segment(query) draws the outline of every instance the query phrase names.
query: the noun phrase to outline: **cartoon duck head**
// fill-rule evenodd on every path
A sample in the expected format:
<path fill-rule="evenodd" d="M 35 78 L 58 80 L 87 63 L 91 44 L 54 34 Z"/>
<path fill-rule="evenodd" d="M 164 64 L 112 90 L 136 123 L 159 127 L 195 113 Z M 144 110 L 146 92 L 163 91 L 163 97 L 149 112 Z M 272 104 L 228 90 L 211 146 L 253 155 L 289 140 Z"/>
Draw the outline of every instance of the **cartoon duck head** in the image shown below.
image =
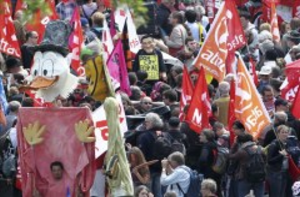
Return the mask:
<path fill-rule="evenodd" d="M 56 21 L 52 21 L 48 23 L 42 42 L 39 46 L 32 48 L 35 52 L 33 60 L 34 61 L 33 65 L 31 69 L 31 82 L 29 86 L 30 89 L 36 90 L 36 97 L 44 99 L 45 102 L 52 102 L 59 96 L 65 98 L 77 87 L 78 81 L 77 77 L 76 77 L 70 73 L 71 56 L 68 49 L 68 42 L 71 32 L 71 28 L 69 24 L 64 21 L 58 20 Z"/>

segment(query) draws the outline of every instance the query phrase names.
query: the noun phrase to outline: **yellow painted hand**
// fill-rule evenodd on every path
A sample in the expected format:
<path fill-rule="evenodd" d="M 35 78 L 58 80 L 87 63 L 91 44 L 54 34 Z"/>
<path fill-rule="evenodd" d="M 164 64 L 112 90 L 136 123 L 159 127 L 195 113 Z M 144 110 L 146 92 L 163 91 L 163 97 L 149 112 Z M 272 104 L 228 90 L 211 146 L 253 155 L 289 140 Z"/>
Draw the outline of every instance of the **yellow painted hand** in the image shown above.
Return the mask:
<path fill-rule="evenodd" d="M 80 141 L 84 143 L 90 143 L 95 141 L 95 137 L 90 137 L 90 136 L 94 131 L 95 130 L 94 126 L 90 126 L 89 121 L 90 120 L 86 120 L 84 121 L 80 121 L 77 123 L 75 123 L 75 129 L 76 135 L 79 140 Z"/>
<path fill-rule="evenodd" d="M 27 127 L 23 127 L 24 135 L 26 140 L 28 144 L 32 146 L 35 145 L 40 144 L 44 139 L 41 137 L 45 131 L 45 127 L 44 125 L 40 125 L 39 121 L 35 121 L 32 125 L 31 122 Z"/>

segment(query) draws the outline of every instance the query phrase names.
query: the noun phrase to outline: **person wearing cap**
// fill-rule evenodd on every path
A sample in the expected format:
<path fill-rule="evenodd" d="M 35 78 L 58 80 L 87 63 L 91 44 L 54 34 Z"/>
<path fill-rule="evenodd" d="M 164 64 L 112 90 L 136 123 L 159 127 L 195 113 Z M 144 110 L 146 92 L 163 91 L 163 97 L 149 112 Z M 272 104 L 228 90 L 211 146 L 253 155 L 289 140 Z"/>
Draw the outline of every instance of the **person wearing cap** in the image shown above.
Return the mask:
<path fill-rule="evenodd" d="M 97 38 L 96 34 L 95 33 L 91 31 L 90 26 L 88 21 L 89 20 L 83 17 L 80 18 L 83 34 L 85 38 L 85 44 L 87 44 L 91 42 Z"/>
<path fill-rule="evenodd" d="M 300 29 L 296 29 L 298 30 L 293 30 L 288 33 L 287 36 L 287 44 L 289 48 L 290 49 L 291 49 L 295 46 L 297 46 L 300 42 Z M 287 64 L 292 62 L 292 57 L 291 59 L 290 50 L 285 57 L 284 60 L 285 60 Z"/>
<path fill-rule="evenodd" d="M 261 69 L 259 73 L 259 80 L 260 78 L 259 83 L 258 88 L 257 88 L 260 93 L 264 87 L 264 86 L 269 85 L 271 77 L 272 69 L 272 67 L 267 65 L 264 65 Z"/>

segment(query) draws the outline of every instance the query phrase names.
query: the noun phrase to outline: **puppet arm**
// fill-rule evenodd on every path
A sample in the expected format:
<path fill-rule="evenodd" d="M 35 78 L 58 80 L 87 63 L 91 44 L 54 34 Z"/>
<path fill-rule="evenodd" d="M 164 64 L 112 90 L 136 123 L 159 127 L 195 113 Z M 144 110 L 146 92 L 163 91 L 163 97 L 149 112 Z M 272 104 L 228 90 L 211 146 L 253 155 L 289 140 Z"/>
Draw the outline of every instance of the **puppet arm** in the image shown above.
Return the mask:
<path fill-rule="evenodd" d="M 84 120 L 86 121 L 80 121 L 77 123 L 75 123 L 75 129 L 76 135 L 79 141 L 83 142 L 84 143 L 88 143 L 95 142 L 95 137 L 90 137 L 90 136 L 94 131 L 95 130 L 94 126 L 90 126 L 89 120 Z"/>
<path fill-rule="evenodd" d="M 40 125 L 39 121 L 35 121 L 32 125 L 31 122 L 27 127 L 23 127 L 24 135 L 25 138 L 28 144 L 32 146 L 39 144 L 42 142 L 43 142 L 44 138 L 41 137 L 45 131 L 45 127 L 44 125 Z"/>

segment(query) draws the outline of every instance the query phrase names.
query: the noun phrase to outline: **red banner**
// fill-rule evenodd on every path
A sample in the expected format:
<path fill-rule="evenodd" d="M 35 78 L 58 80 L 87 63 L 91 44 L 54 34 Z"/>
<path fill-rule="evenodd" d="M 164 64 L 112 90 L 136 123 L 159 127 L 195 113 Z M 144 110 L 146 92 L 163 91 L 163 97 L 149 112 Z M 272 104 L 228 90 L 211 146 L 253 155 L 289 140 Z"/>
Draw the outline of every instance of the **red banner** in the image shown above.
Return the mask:
<path fill-rule="evenodd" d="M 194 89 L 193 85 L 192 83 L 187 69 L 185 65 L 184 67 L 182 81 L 182 89 L 180 101 L 180 113 L 179 118 L 180 116 L 181 121 L 185 120 L 185 116 L 184 109 L 187 105 L 189 105 L 193 95 Z"/>

